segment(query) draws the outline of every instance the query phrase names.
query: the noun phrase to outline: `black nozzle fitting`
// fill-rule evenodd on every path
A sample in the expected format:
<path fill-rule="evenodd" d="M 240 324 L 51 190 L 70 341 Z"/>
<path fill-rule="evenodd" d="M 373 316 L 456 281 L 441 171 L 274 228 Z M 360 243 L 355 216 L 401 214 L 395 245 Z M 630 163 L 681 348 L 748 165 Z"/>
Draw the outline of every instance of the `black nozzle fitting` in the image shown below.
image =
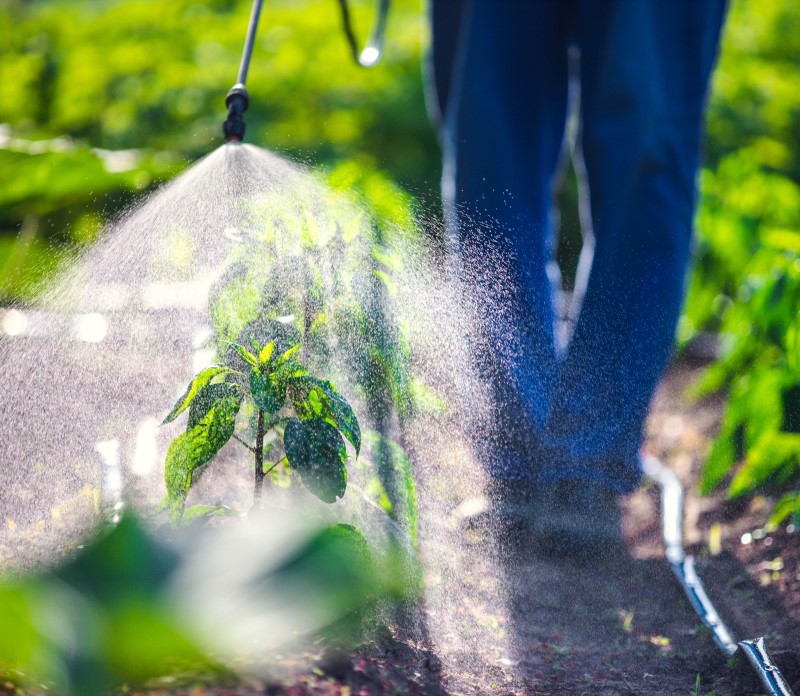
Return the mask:
<path fill-rule="evenodd" d="M 242 141 L 244 136 L 246 127 L 243 118 L 243 114 L 247 109 L 249 105 L 249 95 L 244 85 L 240 83 L 236 83 L 228 92 L 226 96 L 225 103 L 228 110 L 228 117 L 223 124 L 223 132 L 226 141 Z"/>

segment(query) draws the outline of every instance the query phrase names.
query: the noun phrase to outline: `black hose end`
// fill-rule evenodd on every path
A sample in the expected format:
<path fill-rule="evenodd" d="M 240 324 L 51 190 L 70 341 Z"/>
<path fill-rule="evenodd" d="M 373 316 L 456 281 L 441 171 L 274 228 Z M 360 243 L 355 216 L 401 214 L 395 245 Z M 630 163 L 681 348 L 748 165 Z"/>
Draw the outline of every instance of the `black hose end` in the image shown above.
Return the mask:
<path fill-rule="evenodd" d="M 225 103 L 228 108 L 228 117 L 223 124 L 223 132 L 225 140 L 229 142 L 233 141 L 238 142 L 243 140 L 246 128 L 243 118 L 243 114 L 247 109 L 249 105 L 249 95 L 244 85 L 240 83 L 236 83 L 228 92 L 226 96 Z"/>

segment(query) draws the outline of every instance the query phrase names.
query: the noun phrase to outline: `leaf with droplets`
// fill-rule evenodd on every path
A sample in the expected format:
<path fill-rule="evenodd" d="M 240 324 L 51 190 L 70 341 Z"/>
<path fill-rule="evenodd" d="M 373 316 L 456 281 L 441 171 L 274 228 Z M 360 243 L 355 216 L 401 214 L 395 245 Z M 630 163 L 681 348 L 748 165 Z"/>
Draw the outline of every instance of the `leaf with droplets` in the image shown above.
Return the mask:
<path fill-rule="evenodd" d="M 299 342 L 284 352 L 283 354 L 276 359 L 275 364 L 275 368 L 279 367 L 290 360 L 295 353 L 300 349 L 301 345 Z"/>
<path fill-rule="evenodd" d="M 232 342 L 228 342 L 232 350 L 233 350 L 248 364 L 252 367 L 258 367 L 258 361 L 256 357 L 242 345 Z"/>
<path fill-rule="evenodd" d="M 310 492 L 325 502 L 332 503 L 345 494 L 347 483 L 347 472 L 345 467 L 346 453 L 344 442 L 335 427 L 325 421 L 319 419 L 304 421 L 295 418 L 288 422 L 284 430 L 284 447 L 289 465 L 298 472 L 304 484 Z"/>
<path fill-rule="evenodd" d="M 357 457 L 360 453 L 361 439 L 360 427 L 355 412 L 349 404 L 330 381 L 322 380 L 306 375 L 302 375 L 289 380 L 295 412 L 303 420 L 308 420 L 314 418 L 321 418 L 337 428 L 353 446 Z"/>
<path fill-rule="evenodd" d="M 263 347 L 259 353 L 258 360 L 260 365 L 264 366 L 268 364 L 274 351 L 275 347 L 274 341 L 271 341 Z"/>
<path fill-rule="evenodd" d="M 354 411 L 348 402 L 344 399 L 331 382 L 327 381 L 321 381 L 320 385 L 327 398 L 328 404 L 333 418 L 334 424 L 355 448 L 356 456 L 360 455 L 361 435 L 360 427 L 358 420 Z"/>
<path fill-rule="evenodd" d="M 233 435 L 236 417 L 241 404 L 241 398 L 237 394 L 224 397 L 215 402 L 197 425 L 175 438 L 168 449 L 165 466 L 165 481 L 170 503 L 170 516 L 174 519 L 180 519 L 183 511 L 183 505 L 192 482 L 192 473 L 199 467 L 211 460 Z"/>
<path fill-rule="evenodd" d="M 213 366 L 203 370 L 197 374 L 189 385 L 186 391 L 176 403 L 171 411 L 162 421 L 161 425 L 171 422 L 187 408 L 191 405 L 192 402 L 201 390 L 215 377 L 229 371 L 229 368 L 224 366 Z"/>
<path fill-rule="evenodd" d="M 283 405 L 285 401 L 287 388 L 285 381 L 280 379 L 273 373 L 267 373 L 258 368 L 253 368 L 250 374 L 249 381 L 252 396 L 255 402 L 260 409 L 270 414 L 277 412 Z"/>
<path fill-rule="evenodd" d="M 209 411 L 216 402 L 226 397 L 239 395 L 239 386 L 234 383 L 221 383 L 217 384 L 208 384 L 199 392 L 190 405 L 187 430 L 195 427 Z"/>

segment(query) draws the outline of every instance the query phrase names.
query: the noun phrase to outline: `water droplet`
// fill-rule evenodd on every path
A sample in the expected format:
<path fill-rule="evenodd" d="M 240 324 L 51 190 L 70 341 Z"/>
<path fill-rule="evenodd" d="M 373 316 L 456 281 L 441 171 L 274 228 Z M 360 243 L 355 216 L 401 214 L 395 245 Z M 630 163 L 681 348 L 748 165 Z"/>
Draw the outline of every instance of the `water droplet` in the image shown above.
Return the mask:
<path fill-rule="evenodd" d="M 23 334 L 28 327 L 28 319 L 23 313 L 16 309 L 12 309 L 5 312 L 2 321 L 2 327 L 6 334 L 10 336 L 17 336 Z"/>
<path fill-rule="evenodd" d="M 232 241 L 239 243 L 245 242 L 244 233 L 240 229 L 232 227 L 226 227 L 223 232 L 226 237 Z"/>
<path fill-rule="evenodd" d="M 75 322 L 75 333 L 77 340 L 89 343 L 98 343 L 103 341 L 106 337 L 108 329 L 108 324 L 104 316 L 98 313 L 87 313 L 89 314 L 77 315 Z"/>

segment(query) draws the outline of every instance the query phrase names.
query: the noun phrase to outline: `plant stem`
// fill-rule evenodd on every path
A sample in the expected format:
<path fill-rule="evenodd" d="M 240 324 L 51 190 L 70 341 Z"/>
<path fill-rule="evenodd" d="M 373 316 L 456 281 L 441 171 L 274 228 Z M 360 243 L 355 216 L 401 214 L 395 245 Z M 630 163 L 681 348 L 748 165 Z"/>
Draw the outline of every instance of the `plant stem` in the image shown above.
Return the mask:
<path fill-rule="evenodd" d="M 234 433 L 232 437 L 244 446 L 251 452 L 252 452 L 254 455 L 256 451 L 254 447 L 250 446 L 247 442 Z"/>
<path fill-rule="evenodd" d="M 300 355 L 302 364 L 307 364 L 308 357 L 307 352 L 307 339 L 313 320 L 311 302 L 309 295 L 309 286 L 312 281 L 310 270 L 306 265 L 305 272 L 305 291 L 303 297 L 303 329 L 300 341 L 301 342 Z"/>
<path fill-rule="evenodd" d="M 264 411 L 259 408 L 256 438 L 256 442 L 254 450 L 255 464 L 254 508 L 261 508 L 261 498 L 265 474 L 263 469 L 264 461 L 263 448 L 264 450 L 265 424 Z"/>
<path fill-rule="evenodd" d="M 288 461 L 286 456 L 282 457 L 279 461 L 274 463 L 264 474 L 265 477 L 280 464 L 285 461 Z"/>

